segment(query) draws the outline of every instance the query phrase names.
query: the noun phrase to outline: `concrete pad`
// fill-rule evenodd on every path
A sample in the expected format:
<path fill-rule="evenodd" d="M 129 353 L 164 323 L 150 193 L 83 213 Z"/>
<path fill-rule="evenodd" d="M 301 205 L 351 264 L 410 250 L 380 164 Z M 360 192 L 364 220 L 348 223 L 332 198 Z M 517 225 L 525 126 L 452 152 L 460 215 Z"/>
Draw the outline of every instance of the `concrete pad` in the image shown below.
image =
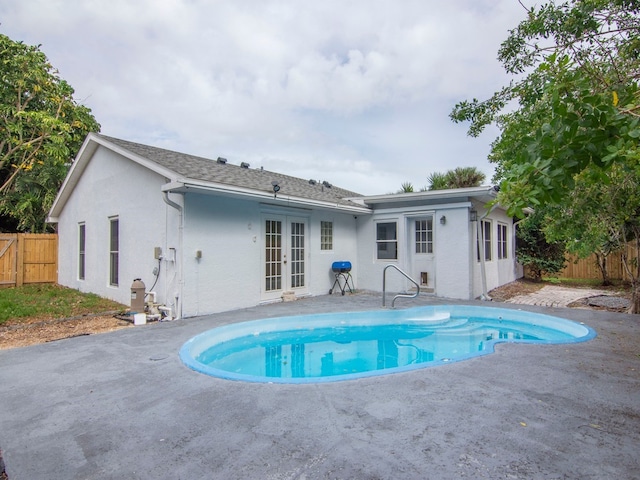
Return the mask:
<path fill-rule="evenodd" d="M 291 385 L 242 383 L 205 376 L 186 368 L 177 357 L 181 345 L 195 334 L 222 324 L 266 317 L 333 311 L 380 309 L 380 295 L 325 296 L 167 323 L 151 324 L 100 335 L 87 336 L 0 352 L 0 443 L 9 480 L 68 479 L 274 479 L 505 478 L 518 479 L 603 478 L 640 479 L 640 323 L 636 316 L 576 309 L 555 309 L 494 303 L 489 305 L 546 313 L 586 323 L 599 334 L 590 342 L 564 345 L 500 344 L 494 354 L 466 361 L 399 374 L 329 384 Z M 398 308 L 422 304 L 458 303 L 488 305 L 480 302 L 445 302 L 429 297 L 395 302 Z"/>

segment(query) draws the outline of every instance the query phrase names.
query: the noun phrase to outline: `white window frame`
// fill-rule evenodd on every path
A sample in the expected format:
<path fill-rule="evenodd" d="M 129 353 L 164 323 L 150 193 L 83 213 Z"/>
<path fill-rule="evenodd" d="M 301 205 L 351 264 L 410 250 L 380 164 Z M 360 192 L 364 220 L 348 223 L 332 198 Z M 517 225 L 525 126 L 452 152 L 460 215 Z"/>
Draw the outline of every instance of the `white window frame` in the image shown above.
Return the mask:
<path fill-rule="evenodd" d="M 376 260 L 398 260 L 398 222 L 394 220 L 392 221 L 382 221 L 376 222 Z M 394 229 L 393 238 L 388 238 L 388 232 L 385 236 L 385 238 L 380 238 L 380 227 L 383 225 L 393 225 Z M 380 256 L 381 252 L 389 251 L 389 256 Z"/>
<path fill-rule="evenodd" d="M 433 215 L 414 220 L 415 233 L 414 248 L 415 253 L 419 255 L 428 254 L 433 254 L 434 233 L 433 226 Z M 423 222 L 425 223 L 425 227 L 423 230 L 421 225 L 417 225 Z"/>
<path fill-rule="evenodd" d="M 119 241 L 120 234 L 119 221 L 119 217 L 109 217 L 109 285 L 113 287 L 118 287 L 119 285 Z M 114 224 L 115 226 L 115 240 L 114 237 Z"/>
<path fill-rule="evenodd" d="M 486 219 L 478 221 L 478 228 L 484 231 L 480 230 L 479 233 L 476 244 L 477 256 L 477 261 L 480 262 L 480 240 L 482 239 L 484 243 L 484 261 L 487 262 L 492 260 L 492 237 L 491 233 L 492 229 L 492 224 L 491 220 Z"/>
<path fill-rule="evenodd" d="M 85 280 L 86 276 L 86 226 L 85 222 L 80 222 L 78 225 L 78 280 Z"/>
<path fill-rule="evenodd" d="M 508 225 L 504 223 L 498 222 L 497 225 L 497 239 L 498 255 L 498 259 L 508 259 Z"/>
<path fill-rule="evenodd" d="M 321 251 L 333 251 L 333 221 L 320 221 L 320 246 Z"/>

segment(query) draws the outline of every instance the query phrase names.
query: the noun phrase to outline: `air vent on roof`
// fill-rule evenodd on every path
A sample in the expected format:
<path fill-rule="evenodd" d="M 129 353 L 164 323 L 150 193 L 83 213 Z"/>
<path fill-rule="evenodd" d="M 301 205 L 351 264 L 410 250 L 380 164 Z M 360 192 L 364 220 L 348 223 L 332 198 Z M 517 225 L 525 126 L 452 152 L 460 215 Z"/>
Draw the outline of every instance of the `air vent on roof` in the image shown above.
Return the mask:
<path fill-rule="evenodd" d="M 250 166 L 250 164 L 245 162 L 241 162 L 241 168 L 248 169 Z"/>
<path fill-rule="evenodd" d="M 218 157 L 217 159 L 217 163 L 221 164 L 225 164 L 227 163 L 227 159 L 222 157 Z"/>
<path fill-rule="evenodd" d="M 328 181 L 324 181 L 323 180 L 322 185 L 328 188 L 331 188 L 332 186 Z"/>
<path fill-rule="evenodd" d="M 311 185 L 316 185 L 317 182 L 315 181 L 317 180 L 311 179 L 309 181 L 310 186 Z"/>

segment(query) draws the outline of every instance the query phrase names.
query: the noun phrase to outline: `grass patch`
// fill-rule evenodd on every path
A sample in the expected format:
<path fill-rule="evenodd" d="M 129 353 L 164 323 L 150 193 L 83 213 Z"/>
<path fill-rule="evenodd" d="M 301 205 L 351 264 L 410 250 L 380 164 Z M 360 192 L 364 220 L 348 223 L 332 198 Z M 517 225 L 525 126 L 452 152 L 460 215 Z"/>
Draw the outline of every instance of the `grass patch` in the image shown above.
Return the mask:
<path fill-rule="evenodd" d="M 630 292 L 630 283 L 619 280 L 612 280 L 611 285 L 603 287 L 601 279 L 580 279 L 560 277 L 543 277 L 543 282 L 551 284 L 564 286 L 567 287 L 585 287 L 603 290 L 608 290 L 616 292 Z"/>
<path fill-rule="evenodd" d="M 596 288 L 602 286 L 602 279 L 581 279 L 558 277 L 543 277 L 543 281 L 553 284 L 568 286 L 575 286 L 592 287 Z"/>
<path fill-rule="evenodd" d="M 0 288 L 0 325 L 5 325 L 23 322 L 27 320 L 37 319 L 44 320 L 70 317 L 116 310 L 123 310 L 126 306 L 90 293 L 82 293 L 76 290 L 50 284 L 39 284 L 12 288 Z"/>

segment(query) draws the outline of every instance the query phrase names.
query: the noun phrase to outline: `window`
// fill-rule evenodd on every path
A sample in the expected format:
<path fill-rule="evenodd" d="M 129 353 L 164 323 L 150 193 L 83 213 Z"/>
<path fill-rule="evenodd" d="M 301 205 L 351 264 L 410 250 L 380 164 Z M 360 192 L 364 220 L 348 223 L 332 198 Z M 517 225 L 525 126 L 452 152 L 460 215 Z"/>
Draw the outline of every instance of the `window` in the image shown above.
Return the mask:
<path fill-rule="evenodd" d="M 507 241 L 507 225 L 499 223 L 497 226 L 497 237 L 498 255 L 498 259 L 504 259 L 508 258 Z"/>
<path fill-rule="evenodd" d="M 433 253 L 433 217 L 428 218 L 415 221 L 415 253 Z"/>
<path fill-rule="evenodd" d="M 397 226 L 395 222 L 388 223 L 378 223 L 376 227 L 377 259 L 397 259 Z"/>
<path fill-rule="evenodd" d="M 321 237 L 320 241 L 321 245 L 321 250 L 333 250 L 333 223 L 328 221 L 321 221 Z"/>
<path fill-rule="evenodd" d="M 111 286 L 118 286 L 119 278 L 119 218 L 110 218 L 110 277 L 109 282 Z"/>
<path fill-rule="evenodd" d="M 491 222 L 487 220 L 482 220 L 484 221 L 479 222 L 479 227 L 483 230 L 478 233 L 483 233 L 483 236 L 477 242 L 477 260 L 480 261 L 480 240 L 484 238 L 484 257 L 485 261 L 491 261 L 492 256 L 491 255 L 492 248 L 491 245 Z"/>
<path fill-rule="evenodd" d="M 82 222 L 79 226 L 79 232 L 78 255 L 78 279 L 83 280 L 85 279 L 85 256 L 86 234 L 86 226 Z"/>

